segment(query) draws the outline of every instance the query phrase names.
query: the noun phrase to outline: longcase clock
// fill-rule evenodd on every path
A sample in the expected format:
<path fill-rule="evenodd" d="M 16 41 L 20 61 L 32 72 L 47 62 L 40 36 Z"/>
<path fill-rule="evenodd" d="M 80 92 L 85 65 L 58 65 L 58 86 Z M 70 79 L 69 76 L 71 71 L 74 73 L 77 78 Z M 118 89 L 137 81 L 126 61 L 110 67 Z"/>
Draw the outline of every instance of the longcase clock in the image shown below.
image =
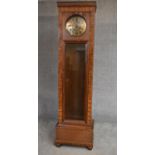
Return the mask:
<path fill-rule="evenodd" d="M 95 23 L 96 1 L 82 1 L 66 2 L 57 2 L 58 9 L 59 31 L 59 46 L 58 50 L 59 54 L 58 59 L 58 96 L 59 100 L 58 115 L 58 121 L 56 127 L 56 137 L 55 144 L 59 146 L 63 144 L 84 146 L 89 149 L 93 149 L 93 129 L 92 108 L 92 96 L 93 74 L 93 66 L 94 44 L 94 27 Z"/>

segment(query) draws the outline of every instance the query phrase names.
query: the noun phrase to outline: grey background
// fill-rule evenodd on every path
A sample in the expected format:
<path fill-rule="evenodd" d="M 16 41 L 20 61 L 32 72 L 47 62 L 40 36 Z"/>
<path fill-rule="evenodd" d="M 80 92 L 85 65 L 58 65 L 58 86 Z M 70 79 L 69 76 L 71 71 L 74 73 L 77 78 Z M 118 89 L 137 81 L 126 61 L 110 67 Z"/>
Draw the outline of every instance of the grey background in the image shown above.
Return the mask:
<path fill-rule="evenodd" d="M 58 54 L 58 28 L 57 9 L 56 0 L 40 0 L 38 4 L 39 10 L 38 14 L 39 34 L 38 40 L 39 48 L 39 76 L 39 97 L 38 111 L 39 119 L 39 155 L 58 154 L 63 154 L 70 155 L 76 154 L 83 155 L 89 154 L 116 155 L 116 125 L 117 123 L 116 100 L 117 93 L 116 95 L 117 67 L 117 46 L 117 0 L 97 0 L 96 24 L 95 31 L 95 41 L 94 68 L 93 91 L 93 116 L 95 120 L 94 144 L 94 148 L 91 152 L 83 148 L 64 146 L 60 148 L 56 148 L 53 144 L 54 138 L 54 128 L 56 121 L 57 117 L 58 103 L 57 86 L 57 82 Z"/>

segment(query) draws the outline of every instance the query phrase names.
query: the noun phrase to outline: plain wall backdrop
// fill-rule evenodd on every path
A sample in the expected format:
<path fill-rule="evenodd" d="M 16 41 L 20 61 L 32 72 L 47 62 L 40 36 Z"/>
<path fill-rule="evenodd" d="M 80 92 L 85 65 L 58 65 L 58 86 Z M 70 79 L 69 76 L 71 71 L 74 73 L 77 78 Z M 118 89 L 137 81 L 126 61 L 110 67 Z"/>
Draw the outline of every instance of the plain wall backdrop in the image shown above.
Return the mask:
<path fill-rule="evenodd" d="M 93 116 L 96 121 L 108 122 L 112 123 L 116 123 L 117 119 L 116 104 L 117 96 L 116 92 L 117 72 L 117 36 L 117 0 L 97 0 L 96 22 L 95 33 L 95 40 L 94 63 L 94 68 L 93 91 Z M 39 46 L 39 71 L 38 75 L 39 79 L 39 101 L 38 112 L 39 118 L 48 118 L 56 120 L 57 116 L 58 104 L 58 93 L 57 89 L 58 77 L 57 70 L 58 72 L 58 17 L 56 0 L 39 0 L 39 38 L 38 42 Z"/>

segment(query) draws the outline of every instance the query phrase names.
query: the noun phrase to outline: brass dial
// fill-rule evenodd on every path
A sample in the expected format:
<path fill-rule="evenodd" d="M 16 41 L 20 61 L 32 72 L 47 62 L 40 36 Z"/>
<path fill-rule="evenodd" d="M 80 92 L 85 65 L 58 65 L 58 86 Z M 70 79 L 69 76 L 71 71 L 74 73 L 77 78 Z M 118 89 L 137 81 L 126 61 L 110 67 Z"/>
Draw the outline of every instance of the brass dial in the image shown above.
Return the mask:
<path fill-rule="evenodd" d="M 83 34 L 86 30 L 86 22 L 84 18 L 78 15 L 76 15 L 71 17 L 67 20 L 66 25 L 66 29 L 69 33 L 71 36 L 79 36 Z"/>

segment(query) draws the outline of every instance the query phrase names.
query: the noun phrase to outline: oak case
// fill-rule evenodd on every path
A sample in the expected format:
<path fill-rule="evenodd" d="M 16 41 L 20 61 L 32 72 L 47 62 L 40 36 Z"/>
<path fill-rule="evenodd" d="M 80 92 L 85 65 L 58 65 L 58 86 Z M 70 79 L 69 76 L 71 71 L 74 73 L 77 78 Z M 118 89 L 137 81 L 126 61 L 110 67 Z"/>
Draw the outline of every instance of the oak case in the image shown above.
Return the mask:
<path fill-rule="evenodd" d="M 58 9 L 59 31 L 59 46 L 58 53 L 59 51 L 58 62 L 58 96 L 59 100 L 58 115 L 58 121 L 56 127 L 56 137 L 55 144 L 58 145 L 65 144 L 74 145 L 85 146 L 89 149 L 93 149 L 93 130 L 92 107 L 92 96 L 93 74 L 93 66 L 94 44 L 94 32 L 95 22 L 96 2 L 94 1 L 78 2 L 66 2 L 57 2 Z M 85 19 L 86 25 L 86 31 L 82 35 L 74 36 L 70 35 L 66 30 L 66 22 L 70 17 L 78 15 Z"/>

